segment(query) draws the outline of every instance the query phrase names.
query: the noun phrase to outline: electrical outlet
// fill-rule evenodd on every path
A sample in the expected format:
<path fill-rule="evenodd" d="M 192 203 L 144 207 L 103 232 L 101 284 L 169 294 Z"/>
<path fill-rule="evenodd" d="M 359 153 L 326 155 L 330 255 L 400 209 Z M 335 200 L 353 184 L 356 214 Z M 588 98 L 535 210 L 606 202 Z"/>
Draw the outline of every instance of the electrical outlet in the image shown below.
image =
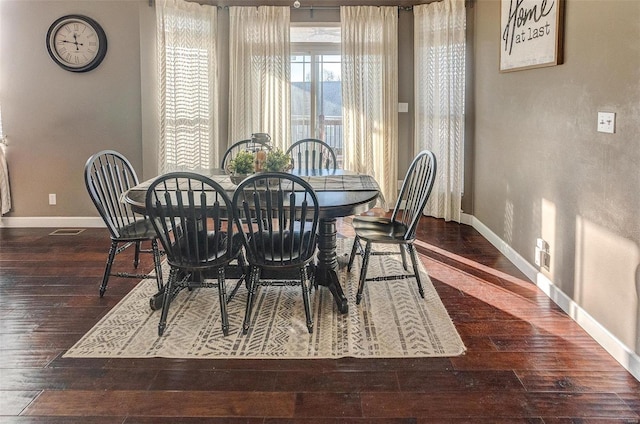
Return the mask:
<path fill-rule="evenodd" d="M 541 267 L 547 270 L 547 272 L 550 268 L 550 253 L 548 252 L 542 252 L 541 255 L 542 256 L 541 261 Z"/>
<path fill-rule="evenodd" d="M 598 112 L 597 130 L 598 132 L 609 133 L 613 134 L 615 131 L 615 113 L 605 112 Z"/>
<path fill-rule="evenodd" d="M 56 205 L 57 201 L 55 192 L 51 194 L 49 194 L 49 205 Z"/>
<path fill-rule="evenodd" d="M 534 261 L 536 266 L 549 270 L 550 266 L 550 259 L 549 244 L 544 240 L 539 237 L 536 241 L 536 245 L 534 255 Z"/>

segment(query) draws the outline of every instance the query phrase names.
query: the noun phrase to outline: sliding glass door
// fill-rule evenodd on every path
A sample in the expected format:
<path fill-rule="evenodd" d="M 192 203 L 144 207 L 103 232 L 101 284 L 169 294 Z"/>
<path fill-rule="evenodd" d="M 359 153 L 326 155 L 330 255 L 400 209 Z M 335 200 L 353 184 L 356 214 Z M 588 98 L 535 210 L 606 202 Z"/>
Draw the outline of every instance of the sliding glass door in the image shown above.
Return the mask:
<path fill-rule="evenodd" d="M 291 59 L 291 125 L 292 143 L 302 138 L 317 138 L 326 142 L 334 148 L 338 159 L 338 167 L 342 166 L 342 124 L 340 28 L 335 26 L 327 27 L 304 27 L 291 27 L 292 54 Z"/>

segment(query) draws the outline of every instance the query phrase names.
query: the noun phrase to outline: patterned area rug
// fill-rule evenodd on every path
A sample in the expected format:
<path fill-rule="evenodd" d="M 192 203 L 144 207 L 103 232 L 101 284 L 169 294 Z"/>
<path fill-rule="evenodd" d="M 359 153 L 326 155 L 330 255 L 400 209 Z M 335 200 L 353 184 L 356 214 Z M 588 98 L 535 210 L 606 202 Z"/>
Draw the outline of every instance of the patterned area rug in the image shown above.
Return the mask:
<path fill-rule="evenodd" d="M 230 333 L 226 338 L 222 333 L 216 288 L 182 291 L 171 304 L 167 329 L 162 337 L 156 336 L 160 312 L 149 309 L 149 299 L 155 290 L 155 279 L 144 279 L 116 306 L 66 353 L 65 357 L 100 358 L 138 358 L 153 357 L 176 358 L 251 358 L 276 359 L 361 357 L 389 358 L 396 357 L 431 357 L 456 356 L 464 353 L 465 347 L 423 267 L 421 266 L 425 298 L 420 297 L 414 279 L 367 283 L 361 305 L 355 304 L 360 262 L 357 258 L 352 272 L 341 269 L 339 277 L 349 302 L 349 314 L 339 314 L 329 290 L 322 287 L 311 295 L 314 324 L 313 334 L 307 332 L 300 287 L 264 287 L 259 289 L 254 309 L 252 328 L 246 336 L 241 331 L 247 289 L 243 285 L 228 306 Z M 368 275 L 373 276 L 403 273 L 400 255 L 388 256 L 372 256 Z M 341 260 L 345 260 L 354 239 L 338 239 L 338 253 Z M 228 281 L 228 289 L 234 285 Z"/>

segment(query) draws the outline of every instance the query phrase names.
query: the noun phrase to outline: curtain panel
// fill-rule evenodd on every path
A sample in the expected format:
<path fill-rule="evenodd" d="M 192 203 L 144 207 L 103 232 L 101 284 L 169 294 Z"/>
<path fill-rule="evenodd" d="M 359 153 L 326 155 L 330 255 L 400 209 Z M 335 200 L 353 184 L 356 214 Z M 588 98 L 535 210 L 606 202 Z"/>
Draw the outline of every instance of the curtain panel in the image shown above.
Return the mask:
<path fill-rule="evenodd" d="M 1 109 L 0 112 L 0 216 L 10 212 L 12 205 L 11 200 L 8 165 L 7 164 L 5 152 L 6 144 L 6 139 L 2 127 L 2 120 Z"/>
<path fill-rule="evenodd" d="M 218 125 L 217 38 L 217 8 L 181 0 L 156 0 L 158 77 L 159 85 L 159 105 L 158 109 L 160 122 L 159 171 L 164 172 L 175 170 L 192 170 L 213 168 L 219 165 L 218 144 Z"/>
<path fill-rule="evenodd" d="M 290 37 L 289 33 L 290 15 L 290 7 L 261 7 L 230 7 L 230 22 L 229 59 L 230 63 L 229 86 L 229 136 L 228 145 L 244 139 L 250 138 L 251 134 L 261 132 L 270 134 L 273 147 L 286 150 L 290 143 Z"/>
<path fill-rule="evenodd" d="M 460 222 L 461 216 L 461 200 L 463 189 L 463 168 L 465 101 L 465 79 L 466 21 L 465 0 L 444 0 L 439 2 L 414 6 L 414 38 L 415 132 L 416 150 L 429 149 L 434 153 L 438 162 L 438 168 L 434 186 L 424 212 L 428 215 Z"/>
<path fill-rule="evenodd" d="M 7 163 L 5 153 L 6 144 L 3 138 L 0 138 L 0 216 L 1 216 L 11 211 L 12 206 L 8 166 Z"/>
<path fill-rule="evenodd" d="M 398 16 L 397 7 L 342 6 L 341 13 L 343 77 L 342 81 L 344 168 L 373 175 L 377 180 L 388 205 L 395 203 L 397 196 L 398 92 L 398 38 L 397 34 Z"/>

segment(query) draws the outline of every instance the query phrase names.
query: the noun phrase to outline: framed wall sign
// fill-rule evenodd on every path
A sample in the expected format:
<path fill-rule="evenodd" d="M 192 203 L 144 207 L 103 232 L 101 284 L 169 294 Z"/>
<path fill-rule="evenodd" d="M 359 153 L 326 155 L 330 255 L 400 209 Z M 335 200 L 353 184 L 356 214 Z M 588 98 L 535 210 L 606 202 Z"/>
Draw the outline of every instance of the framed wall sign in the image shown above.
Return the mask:
<path fill-rule="evenodd" d="M 564 0 L 501 0 L 501 32 L 500 55 L 500 72 L 506 72 L 561 64 L 563 59 L 563 40 Z"/>

